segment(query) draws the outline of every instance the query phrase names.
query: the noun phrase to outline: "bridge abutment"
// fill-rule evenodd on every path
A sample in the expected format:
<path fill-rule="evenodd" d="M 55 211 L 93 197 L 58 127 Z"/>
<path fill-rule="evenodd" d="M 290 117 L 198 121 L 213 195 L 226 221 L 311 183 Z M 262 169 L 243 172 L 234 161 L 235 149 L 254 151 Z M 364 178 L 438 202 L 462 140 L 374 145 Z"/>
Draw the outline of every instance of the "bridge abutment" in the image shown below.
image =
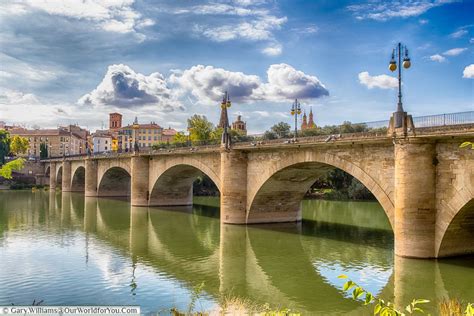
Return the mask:
<path fill-rule="evenodd" d="M 436 211 L 435 200 L 436 202 L 436 187 L 435 144 L 424 142 L 415 142 L 412 140 L 398 140 L 395 146 L 395 223 L 394 227 L 395 249 L 395 254 L 402 257 L 425 258 L 430 258 L 435 257 L 435 233 Z"/>
<path fill-rule="evenodd" d="M 98 182 L 97 175 L 97 161 L 96 161 L 89 158 L 85 160 L 85 196 L 90 197 L 95 197 L 98 195 L 97 188 L 98 185 L 97 180 Z"/>
<path fill-rule="evenodd" d="M 149 184 L 149 156 L 133 156 L 131 159 L 131 206 L 148 206 L 149 194 L 148 186 Z"/>
<path fill-rule="evenodd" d="M 221 151 L 221 197 L 220 204 L 221 220 L 223 223 L 234 224 L 246 224 L 247 210 L 246 211 L 247 193 L 247 154 L 243 152 L 231 150 L 232 151 Z"/>

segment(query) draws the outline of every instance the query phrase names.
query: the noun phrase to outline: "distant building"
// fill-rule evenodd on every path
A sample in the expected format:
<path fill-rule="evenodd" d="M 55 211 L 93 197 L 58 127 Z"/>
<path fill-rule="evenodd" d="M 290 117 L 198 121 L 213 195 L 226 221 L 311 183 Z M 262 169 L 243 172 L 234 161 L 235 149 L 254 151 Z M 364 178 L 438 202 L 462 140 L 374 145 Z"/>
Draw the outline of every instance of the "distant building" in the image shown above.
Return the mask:
<path fill-rule="evenodd" d="M 303 119 L 301 127 L 301 130 L 312 129 L 317 127 L 314 121 L 312 110 L 312 108 L 310 108 L 310 110 L 309 117 L 306 116 L 306 113 L 303 114 Z"/>
<path fill-rule="evenodd" d="M 16 135 L 27 138 L 29 141 L 29 146 L 26 155 L 30 157 L 40 157 L 40 147 L 42 143 L 46 144 L 48 149 L 48 156 L 52 157 L 57 156 L 67 156 L 86 153 L 87 145 L 87 139 L 89 132 L 75 125 L 68 125 L 70 126 L 53 129 L 38 129 L 30 130 L 22 128 L 13 128 L 9 131 L 12 136 Z"/>
<path fill-rule="evenodd" d="M 97 130 L 96 132 L 92 134 L 93 150 L 94 153 L 107 152 L 113 150 L 112 146 L 113 147 L 112 143 L 113 141 L 112 136 L 109 131 L 105 130 Z"/>
<path fill-rule="evenodd" d="M 162 142 L 171 142 L 173 141 L 175 136 L 177 132 L 176 130 L 170 127 L 167 129 L 163 129 L 162 134 Z"/>
<path fill-rule="evenodd" d="M 235 120 L 232 124 L 232 130 L 234 130 L 238 131 L 244 135 L 247 135 L 246 122 L 242 121 L 241 116 L 242 115 L 238 115 L 236 121 Z"/>
<path fill-rule="evenodd" d="M 139 124 L 136 117 L 133 124 L 120 128 L 118 132 L 118 149 L 120 150 L 127 151 L 134 148 L 135 141 L 139 147 L 150 147 L 154 144 L 162 141 L 162 136 L 163 128 L 154 122 L 150 122 L 149 124 Z"/>

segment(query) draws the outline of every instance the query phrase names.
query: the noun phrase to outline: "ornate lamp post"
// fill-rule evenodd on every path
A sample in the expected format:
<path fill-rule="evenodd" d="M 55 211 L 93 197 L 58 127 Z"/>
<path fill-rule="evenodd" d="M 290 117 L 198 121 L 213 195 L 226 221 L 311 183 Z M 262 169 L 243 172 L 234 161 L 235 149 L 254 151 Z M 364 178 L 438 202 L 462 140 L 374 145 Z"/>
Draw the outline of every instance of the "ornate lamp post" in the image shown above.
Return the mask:
<path fill-rule="evenodd" d="M 390 63 L 389 64 L 389 70 L 393 72 L 398 69 L 398 101 L 397 110 L 394 114 L 394 120 L 395 128 L 400 128 L 403 124 L 404 115 L 404 111 L 402 103 L 401 82 L 402 66 L 406 69 L 410 68 L 411 62 L 408 54 L 408 50 L 406 46 L 400 43 L 393 49 Z M 396 57 L 398 60 L 398 68 L 397 64 Z M 403 64 L 402 61 L 402 55 L 403 57 Z"/>
<path fill-rule="evenodd" d="M 230 149 L 231 142 L 231 138 L 229 132 L 229 126 L 227 109 L 231 107 L 231 102 L 228 94 L 227 91 L 226 91 L 223 99 L 221 103 L 221 114 L 220 118 L 219 127 L 223 128 L 223 132 L 222 136 L 221 145 L 222 146 L 226 149 Z"/>
<path fill-rule="evenodd" d="M 291 113 L 295 118 L 295 133 L 294 138 L 296 141 L 297 135 L 297 118 L 301 113 L 301 108 L 300 103 L 296 98 L 293 104 L 292 105 L 290 114 Z"/>
<path fill-rule="evenodd" d="M 137 117 L 136 116 L 132 126 L 133 130 L 133 134 L 134 144 L 133 151 L 135 152 L 139 152 L 139 146 L 137 140 L 137 134 L 138 130 L 140 127 Z"/>

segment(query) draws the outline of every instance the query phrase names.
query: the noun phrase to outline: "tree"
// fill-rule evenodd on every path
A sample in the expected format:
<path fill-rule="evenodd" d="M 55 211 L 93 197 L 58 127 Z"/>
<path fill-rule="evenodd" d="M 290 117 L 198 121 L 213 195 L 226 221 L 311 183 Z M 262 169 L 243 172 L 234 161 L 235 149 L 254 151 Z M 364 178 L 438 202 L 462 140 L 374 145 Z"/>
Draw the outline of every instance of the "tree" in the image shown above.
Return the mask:
<path fill-rule="evenodd" d="M 279 122 L 270 128 L 271 132 L 275 133 L 278 137 L 279 138 L 284 138 L 289 136 L 291 127 L 288 123 L 283 122 Z"/>
<path fill-rule="evenodd" d="M 171 142 L 172 145 L 181 146 L 185 145 L 188 141 L 188 136 L 186 135 L 182 132 L 177 132 L 174 136 Z"/>
<path fill-rule="evenodd" d="M 41 143 L 40 146 L 40 159 L 44 159 L 48 158 L 48 147 L 46 143 Z"/>
<path fill-rule="evenodd" d="M 5 158 L 10 152 L 10 140 L 11 142 L 10 136 L 8 132 L 4 130 L 0 130 L 0 166 L 4 164 L 5 162 Z"/>
<path fill-rule="evenodd" d="M 206 117 L 199 115 L 195 114 L 190 118 L 188 120 L 188 128 L 190 132 L 190 138 L 193 143 L 197 143 L 206 142 L 210 140 L 211 136 L 211 132 L 213 131 L 214 127 L 212 123 L 208 121 Z"/>
<path fill-rule="evenodd" d="M 7 163 L 0 167 L 0 177 L 2 177 L 6 179 L 11 179 L 12 177 L 12 171 L 16 171 L 21 170 L 24 166 L 25 159 L 21 158 L 17 158 L 17 159 L 11 161 Z"/>
<path fill-rule="evenodd" d="M 10 148 L 11 152 L 15 155 L 21 155 L 26 153 L 28 149 L 29 145 L 29 141 L 27 138 L 16 135 L 11 139 Z"/>

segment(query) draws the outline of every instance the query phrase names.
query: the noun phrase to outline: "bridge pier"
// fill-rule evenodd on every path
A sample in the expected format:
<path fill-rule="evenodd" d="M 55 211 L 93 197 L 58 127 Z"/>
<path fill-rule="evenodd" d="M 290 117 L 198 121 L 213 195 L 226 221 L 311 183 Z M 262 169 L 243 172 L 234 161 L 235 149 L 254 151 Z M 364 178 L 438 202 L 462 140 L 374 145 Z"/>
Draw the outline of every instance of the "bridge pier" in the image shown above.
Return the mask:
<path fill-rule="evenodd" d="M 132 156 L 131 159 L 131 206 L 148 206 L 149 194 L 148 186 L 149 184 L 149 156 Z"/>
<path fill-rule="evenodd" d="M 62 191 L 65 192 L 71 192 L 71 162 L 69 161 L 63 161 L 62 166 Z"/>
<path fill-rule="evenodd" d="M 98 195 L 97 188 L 98 185 L 97 180 L 98 182 L 97 175 L 97 161 L 89 158 L 88 157 L 85 161 L 85 196 L 88 197 L 94 197 Z"/>
<path fill-rule="evenodd" d="M 50 164 L 50 168 L 49 183 L 50 190 L 54 191 L 56 188 L 56 164 L 55 162 L 51 162 Z"/>
<path fill-rule="evenodd" d="M 420 141 L 416 143 L 413 139 L 409 140 L 398 140 L 395 146 L 395 225 L 394 229 L 395 249 L 395 254 L 402 257 L 425 258 L 435 258 L 436 187 L 435 144 Z"/>
<path fill-rule="evenodd" d="M 221 151 L 221 195 L 220 204 L 221 220 L 223 223 L 234 224 L 246 224 L 247 210 L 246 211 L 247 193 L 247 154 L 241 151 Z"/>

